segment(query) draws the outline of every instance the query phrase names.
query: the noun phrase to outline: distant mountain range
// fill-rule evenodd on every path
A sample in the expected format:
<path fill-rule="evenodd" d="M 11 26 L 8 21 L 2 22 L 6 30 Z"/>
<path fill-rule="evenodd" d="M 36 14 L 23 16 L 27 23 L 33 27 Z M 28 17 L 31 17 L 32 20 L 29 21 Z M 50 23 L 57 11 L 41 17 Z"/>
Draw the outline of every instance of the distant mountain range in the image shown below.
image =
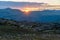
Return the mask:
<path fill-rule="evenodd" d="M 29 21 L 36 22 L 60 22 L 60 10 L 50 10 L 38 11 L 33 11 L 29 14 L 31 15 L 26 16 L 24 13 L 17 9 L 5 8 L 7 9 L 0 9 L 0 18 L 12 19 L 18 21 L 27 21 L 31 22 Z"/>

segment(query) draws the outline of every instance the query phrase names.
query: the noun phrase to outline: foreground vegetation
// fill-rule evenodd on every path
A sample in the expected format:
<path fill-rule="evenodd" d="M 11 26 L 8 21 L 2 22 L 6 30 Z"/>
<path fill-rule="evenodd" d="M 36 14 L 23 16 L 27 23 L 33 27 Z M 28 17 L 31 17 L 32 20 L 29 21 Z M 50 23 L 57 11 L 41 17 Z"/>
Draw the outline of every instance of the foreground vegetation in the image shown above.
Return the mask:
<path fill-rule="evenodd" d="M 60 38 L 60 23 L 44 23 L 30 22 L 25 21 L 17 22 L 19 21 L 10 20 L 2 18 L 0 18 L 0 40 L 59 40 Z"/>

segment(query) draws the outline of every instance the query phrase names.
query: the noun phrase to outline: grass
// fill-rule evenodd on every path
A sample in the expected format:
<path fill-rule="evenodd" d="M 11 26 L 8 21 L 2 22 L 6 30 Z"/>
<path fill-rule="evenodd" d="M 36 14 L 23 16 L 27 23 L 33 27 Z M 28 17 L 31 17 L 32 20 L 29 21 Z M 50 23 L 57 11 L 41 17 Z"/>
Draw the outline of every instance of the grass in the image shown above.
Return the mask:
<path fill-rule="evenodd" d="M 35 32 L 33 34 L 32 32 L 26 33 L 22 32 L 21 34 L 21 31 L 17 31 L 16 28 L 12 28 L 11 26 L 5 26 L 7 25 L 3 26 L 5 25 L 0 25 L 0 40 L 59 40 L 60 39 L 58 35 L 53 33 L 45 33 L 46 34 L 43 33 L 39 34 Z M 51 30 L 49 31 L 51 32 Z M 31 29 L 30 28 L 30 30 L 31 30 Z M 46 29 L 46 31 L 47 31 L 47 30 Z"/>
<path fill-rule="evenodd" d="M 21 28 L 23 27 L 16 28 L 19 26 L 14 26 L 10 24 L 9 25 L 5 24 L 7 25 L 0 25 L 0 40 L 60 40 L 60 36 L 59 38 L 60 34 L 56 34 L 55 31 L 57 30 L 47 30 L 37 31 L 33 31 L 33 28 Z"/>

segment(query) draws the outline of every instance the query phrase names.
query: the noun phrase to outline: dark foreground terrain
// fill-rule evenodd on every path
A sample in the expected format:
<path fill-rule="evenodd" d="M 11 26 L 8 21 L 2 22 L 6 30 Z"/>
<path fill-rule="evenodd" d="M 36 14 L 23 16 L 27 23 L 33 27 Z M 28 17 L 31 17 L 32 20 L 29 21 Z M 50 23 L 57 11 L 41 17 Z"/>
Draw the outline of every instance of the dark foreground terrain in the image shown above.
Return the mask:
<path fill-rule="evenodd" d="M 55 23 L 57 22 L 53 23 L 45 23 L 31 22 L 24 21 L 18 22 L 19 21 L 10 20 L 2 18 L 0 18 L 0 40 L 60 40 L 60 23 Z"/>

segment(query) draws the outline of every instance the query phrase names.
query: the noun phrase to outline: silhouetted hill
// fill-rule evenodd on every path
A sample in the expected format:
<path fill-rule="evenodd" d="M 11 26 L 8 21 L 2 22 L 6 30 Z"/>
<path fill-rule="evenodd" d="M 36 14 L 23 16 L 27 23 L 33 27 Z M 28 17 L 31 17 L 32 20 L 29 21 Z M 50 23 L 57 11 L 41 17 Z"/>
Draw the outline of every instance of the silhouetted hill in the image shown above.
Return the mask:
<path fill-rule="evenodd" d="M 21 11 L 16 9 L 7 8 L 5 9 L 0 9 L 0 17 L 11 19 L 16 19 L 16 17 L 19 18 L 17 17 L 22 16 L 22 12 Z"/>
<path fill-rule="evenodd" d="M 0 9 L 0 18 L 4 18 L 11 19 L 18 21 L 24 21 L 25 20 L 31 22 L 60 22 L 60 10 L 50 10 L 38 11 L 33 11 L 29 14 L 31 15 L 28 15 L 28 16 L 24 14 L 24 13 L 17 9 L 5 8 L 7 9 Z"/>

